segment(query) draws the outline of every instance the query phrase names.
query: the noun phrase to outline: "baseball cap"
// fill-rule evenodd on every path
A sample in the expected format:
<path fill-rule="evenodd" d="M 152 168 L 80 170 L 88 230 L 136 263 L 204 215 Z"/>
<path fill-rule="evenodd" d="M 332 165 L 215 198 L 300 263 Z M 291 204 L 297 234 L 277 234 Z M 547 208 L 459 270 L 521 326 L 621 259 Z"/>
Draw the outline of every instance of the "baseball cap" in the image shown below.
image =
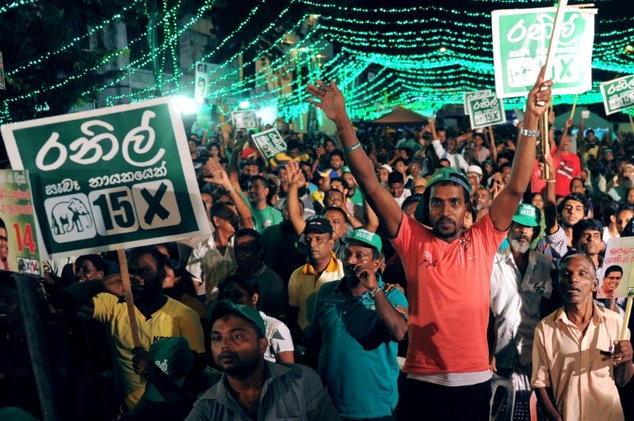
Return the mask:
<path fill-rule="evenodd" d="M 241 158 L 243 159 L 247 159 L 251 156 L 255 154 L 257 151 L 249 146 L 242 151 Z"/>
<path fill-rule="evenodd" d="M 465 175 L 449 167 L 443 167 L 435 172 L 428 181 L 427 188 L 430 189 L 435 184 L 439 182 L 444 182 L 444 181 L 456 183 L 466 189 L 468 193 L 471 193 L 471 187 L 469 182 Z"/>
<path fill-rule="evenodd" d="M 236 304 L 228 300 L 220 300 L 212 305 L 207 312 L 207 318 L 212 325 L 218 319 L 228 313 L 236 313 L 241 317 L 255 324 L 262 336 L 265 336 L 265 329 L 264 322 L 258 311 L 254 308 L 239 304 Z"/>
<path fill-rule="evenodd" d="M 541 213 L 536 207 L 531 204 L 524 203 L 520 203 L 512 219 L 515 222 L 525 226 L 536 227 L 540 225 Z"/>
<path fill-rule="evenodd" d="M 370 246 L 376 249 L 380 253 L 382 250 L 382 242 L 380 236 L 365 229 L 360 228 L 355 230 L 347 237 L 346 242 L 353 240 L 361 242 Z"/>
<path fill-rule="evenodd" d="M 327 178 L 329 178 L 332 172 L 331 168 L 326 170 L 322 171 L 318 173 L 320 177 Z"/>
<path fill-rule="evenodd" d="M 174 382 L 178 387 L 182 387 L 186 376 L 193 363 L 193 355 L 188 343 L 187 339 L 181 336 L 163 338 L 158 340 L 152 344 L 148 352 L 150 364 L 154 364 Z M 148 381 L 145 392 L 144 397 L 153 402 L 164 402 L 166 399 L 153 384 L 152 382 Z"/>
<path fill-rule="evenodd" d="M 328 220 L 322 217 L 318 217 L 307 221 L 305 228 L 303 232 L 304 234 L 309 233 L 326 233 L 333 234 L 332 226 Z"/>
<path fill-rule="evenodd" d="M 474 173 L 478 174 L 481 178 L 483 175 L 483 173 L 481 167 L 477 165 L 469 165 L 467 169 L 467 174 Z"/>

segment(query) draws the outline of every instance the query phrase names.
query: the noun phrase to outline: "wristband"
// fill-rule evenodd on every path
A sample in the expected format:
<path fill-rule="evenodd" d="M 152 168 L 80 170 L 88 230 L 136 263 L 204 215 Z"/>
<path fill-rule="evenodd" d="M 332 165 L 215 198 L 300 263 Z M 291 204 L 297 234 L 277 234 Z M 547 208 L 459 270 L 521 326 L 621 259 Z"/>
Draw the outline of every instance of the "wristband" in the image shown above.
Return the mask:
<path fill-rule="evenodd" d="M 557 180 L 548 179 L 547 182 L 550 183 L 555 183 L 556 181 Z"/>
<path fill-rule="evenodd" d="M 360 142 L 357 141 L 357 143 L 350 147 L 345 147 L 343 148 L 343 152 L 348 153 L 353 151 L 357 149 L 362 146 L 361 145 Z"/>
<path fill-rule="evenodd" d="M 536 137 L 540 136 L 540 132 L 539 130 L 535 131 L 526 129 L 521 129 L 520 134 L 524 136 L 531 137 Z"/>
<path fill-rule="evenodd" d="M 226 193 L 230 193 L 235 191 L 235 188 L 232 186 L 230 189 L 226 190 Z"/>

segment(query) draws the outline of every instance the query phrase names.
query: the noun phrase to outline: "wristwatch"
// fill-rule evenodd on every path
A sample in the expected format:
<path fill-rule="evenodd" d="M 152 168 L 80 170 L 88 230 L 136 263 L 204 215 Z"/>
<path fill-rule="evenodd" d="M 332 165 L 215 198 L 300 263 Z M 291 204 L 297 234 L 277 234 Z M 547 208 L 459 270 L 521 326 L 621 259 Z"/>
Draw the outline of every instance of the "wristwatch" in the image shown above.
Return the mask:
<path fill-rule="evenodd" d="M 374 289 L 369 291 L 369 293 L 372 299 L 374 299 L 376 295 L 379 291 L 382 291 L 381 287 L 378 286 Z"/>

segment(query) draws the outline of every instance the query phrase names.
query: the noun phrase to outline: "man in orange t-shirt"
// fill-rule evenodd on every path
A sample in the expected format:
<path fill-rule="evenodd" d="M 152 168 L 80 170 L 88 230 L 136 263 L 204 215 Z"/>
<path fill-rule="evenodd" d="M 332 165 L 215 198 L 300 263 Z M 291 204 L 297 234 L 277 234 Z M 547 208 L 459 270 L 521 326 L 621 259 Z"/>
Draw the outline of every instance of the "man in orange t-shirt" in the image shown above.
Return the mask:
<path fill-rule="evenodd" d="M 470 187 L 468 180 L 463 174 L 449 168 L 444 168 L 435 173 L 428 182 L 424 197 L 419 204 L 421 219 L 431 230 L 403 213 L 387 190 L 381 187 L 370 162 L 356 136 L 351 122 L 346 112 L 343 95 L 333 81 L 328 85 L 321 81 L 314 85 L 308 85 L 309 101 L 323 111 L 336 125 L 348 164 L 362 192 L 379 217 L 385 234 L 390 237 L 402 260 L 408 281 L 408 326 L 410 343 L 404 369 L 409 377 L 405 402 L 406 418 L 422 420 L 488 420 L 490 415 L 491 375 L 486 337 L 489 312 L 489 287 L 494 254 L 510 226 L 513 215 L 529 183 L 535 158 L 538 119 L 547 111 L 552 83 L 540 76 L 527 98 L 527 108 L 509 183 L 492 203 L 488 214 L 467 230 L 463 230 L 463 218 L 469 207 Z"/>

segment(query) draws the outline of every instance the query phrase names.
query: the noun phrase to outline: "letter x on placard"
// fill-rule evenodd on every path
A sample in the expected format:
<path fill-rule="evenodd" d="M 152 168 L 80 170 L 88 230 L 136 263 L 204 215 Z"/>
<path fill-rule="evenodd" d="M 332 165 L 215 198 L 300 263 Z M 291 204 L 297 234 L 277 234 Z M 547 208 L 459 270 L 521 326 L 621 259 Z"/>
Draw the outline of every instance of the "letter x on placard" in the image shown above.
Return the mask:
<path fill-rule="evenodd" d="M 163 220 L 167 219 L 171 213 L 160 203 L 168 187 L 165 183 L 161 183 L 154 196 L 146 187 L 141 190 L 141 194 L 148 204 L 148 208 L 144 216 L 145 223 L 149 225 L 154 217 L 154 214 L 158 216 Z"/>

